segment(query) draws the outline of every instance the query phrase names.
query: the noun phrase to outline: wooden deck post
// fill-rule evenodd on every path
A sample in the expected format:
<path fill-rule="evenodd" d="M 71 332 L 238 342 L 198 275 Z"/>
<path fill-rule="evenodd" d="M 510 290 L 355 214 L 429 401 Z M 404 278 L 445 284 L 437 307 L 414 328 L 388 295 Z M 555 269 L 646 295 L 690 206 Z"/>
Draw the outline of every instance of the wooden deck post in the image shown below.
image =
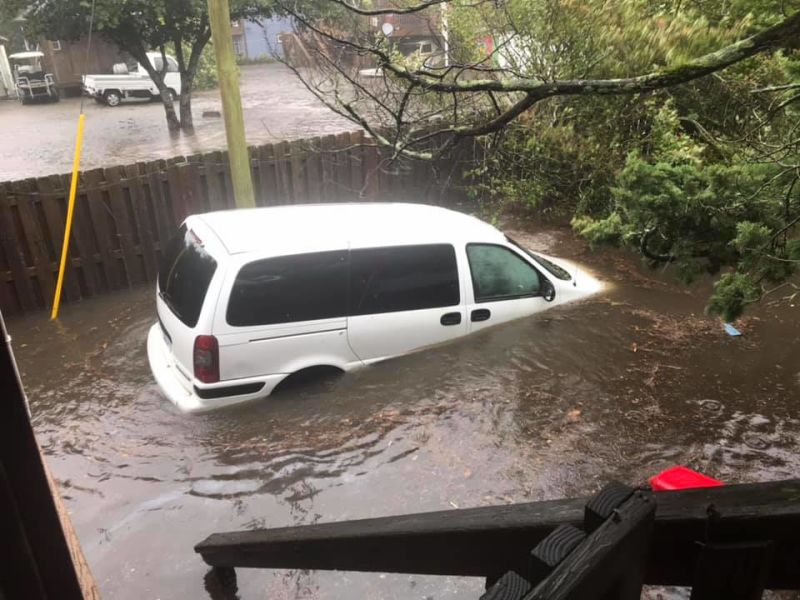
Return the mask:
<path fill-rule="evenodd" d="M 194 548 L 210 566 L 339 570 L 492 577 L 510 570 L 525 574 L 530 550 L 562 523 L 582 527 L 587 499 L 583 498 L 407 515 L 305 526 L 212 534 Z M 794 480 L 656 493 L 655 523 L 644 576 L 646 584 L 692 586 L 699 552 L 698 541 L 722 543 L 770 541 L 775 549 L 769 562 L 765 587 L 773 589 L 800 589 L 800 497 L 800 480 Z M 708 509 L 712 504 L 717 512 L 712 540 L 708 540 Z"/>
<path fill-rule="evenodd" d="M 30 422 L 27 405 L 11 350 L 10 339 L 0 313 L 0 592 L 6 599 L 45 600 L 55 598 L 66 600 L 95 600 L 99 597 L 74 535 L 68 526 L 68 517 L 64 511 L 59 516 L 57 492 L 51 484 Z"/>

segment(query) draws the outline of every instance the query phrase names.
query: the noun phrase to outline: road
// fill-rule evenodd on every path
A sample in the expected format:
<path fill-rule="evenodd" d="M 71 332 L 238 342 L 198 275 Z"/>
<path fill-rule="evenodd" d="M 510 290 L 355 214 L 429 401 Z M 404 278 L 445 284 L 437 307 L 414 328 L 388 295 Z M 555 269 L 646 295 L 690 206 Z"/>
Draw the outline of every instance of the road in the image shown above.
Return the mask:
<path fill-rule="evenodd" d="M 205 111 L 221 111 L 221 101 L 217 90 L 197 92 L 193 98 L 195 135 L 171 135 L 167 129 L 163 108 L 158 102 L 132 101 L 113 108 L 88 100 L 83 102 L 86 121 L 82 160 L 83 169 L 125 164 L 220 149 L 226 144 L 222 117 L 202 117 Z M 314 136 L 353 130 L 356 126 L 331 111 L 314 97 L 286 66 L 275 64 L 241 66 L 240 86 L 248 143 L 253 144 Z M 67 172 L 71 170 L 80 98 L 67 98 L 56 104 L 21 105 L 15 101 L 0 101 L 0 181 Z"/>

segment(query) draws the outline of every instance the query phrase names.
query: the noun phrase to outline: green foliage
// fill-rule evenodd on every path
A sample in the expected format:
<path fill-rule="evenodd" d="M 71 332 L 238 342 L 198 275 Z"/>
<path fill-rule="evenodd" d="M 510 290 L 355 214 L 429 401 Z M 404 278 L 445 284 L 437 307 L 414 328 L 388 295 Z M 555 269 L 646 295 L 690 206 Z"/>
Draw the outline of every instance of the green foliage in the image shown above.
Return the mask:
<path fill-rule="evenodd" d="M 194 89 L 199 90 L 215 89 L 218 83 L 216 57 L 213 49 L 213 45 L 210 43 L 205 46 L 201 54 L 194 79 Z M 185 45 L 184 53 L 187 57 L 191 50 L 189 47 Z"/>
<path fill-rule="evenodd" d="M 708 311 L 712 314 L 720 315 L 724 320 L 729 322 L 734 320 L 744 312 L 746 306 L 758 301 L 761 296 L 761 289 L 750 275 L 738 273 L 725 273 L 714 286 L 714 293 L 708 305 Z"/>
<path fill-rule="evenodd" d="M 767 291 L 794 274 L 800 255 L 800 50 L 751 58 L 717 74 L 674 89 L 628 97 L 587 96 L 549 100 L 485 143 L 488 155 L 483 166 L 473 172 L 475 194 L 485 200 L 570 219 L 575 230 L 593 243 L 623 245 L 638 250 L 651 265 L 667 265 L 686 282 L 708 273 L 720 277 L 707 311 L 732 320 Z M 506 3 L 518 40 L 510 63 L 521 72 L 551 78 L 628 76 L 663 66 L 679 67 L 683 62 L 777 22 L 800 7 L 800 0 L 677 0 L 654 3 L 643 0 L 624 0 L 612 3 L 596 0 L 510 0 Z M 471 10 L 453 22 L 473 33 L 501 28 L 502 16 Z"/>

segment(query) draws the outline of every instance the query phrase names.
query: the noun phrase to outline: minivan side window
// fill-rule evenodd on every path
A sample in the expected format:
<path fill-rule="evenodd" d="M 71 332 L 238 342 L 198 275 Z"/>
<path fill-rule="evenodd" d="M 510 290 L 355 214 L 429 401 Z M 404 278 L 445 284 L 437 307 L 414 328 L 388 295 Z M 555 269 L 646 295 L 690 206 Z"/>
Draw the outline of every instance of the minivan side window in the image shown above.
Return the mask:
<path fill-rule="evenodd" d="M 242 267 L 236 277 L 231 291 L 226 317 L 228 324 L 235 326 L 253 326 L 341 317 L 346 316 L 347 302 L 347 250 L 285 256 L 254 261 Z"/>
<path fill-rule="evenodd" d="M 446 244 L 387 247 L 351 250 L 350 315 L 362 315 L 454 306 L 460 304 L 460 293 L 458 271 L 454 246 Z"/>
<path fill-rule="evenodd" d="M 541 284 L 539 274 L 536 269 L 509 249 L 501 246 L 485 244 L 468 244 L 467 253 L 472 277 L 474 293 L 476 302 L 483 302 L 533 296 L 539 293 Z"/>
<path fill-rule="evenodd" d="M 192 231 L 187 229 L 186 225 L 182 225 L 177 235 L 166 244 L 160 262 L 158 276 L 158 288 L 160 296 L 173 313 L 187 326 L 193 327 L 197 324 L 210 282 L 216 270 L 217 263 L 204 249 L 201 242 Z"/>

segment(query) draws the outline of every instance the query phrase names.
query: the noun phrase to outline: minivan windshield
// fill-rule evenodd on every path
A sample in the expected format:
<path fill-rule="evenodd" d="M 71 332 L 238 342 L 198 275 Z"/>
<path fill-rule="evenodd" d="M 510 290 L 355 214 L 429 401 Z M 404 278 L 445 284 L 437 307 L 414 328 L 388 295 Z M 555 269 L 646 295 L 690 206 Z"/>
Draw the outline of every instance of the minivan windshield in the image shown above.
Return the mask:
<path fill-rule="evenodd" d="M 176 236 L 168 242 L 161 260 L 158 279 L 159 295 L 175 315 L 187 326 L 194 327 L 198 321 L 208 287 L 216 269 L 217 263 L 205 250 L 197 236 L 183 224 Z"/>
<path fill-rule="evenodd" d="M 558 279 L 568 281 L 572 278 L 568 271 L 549 260 L 529 250 L 512 238 L 506 235 L 506 240 L 530 256 L 535 260 L 552 275 Z"/>

